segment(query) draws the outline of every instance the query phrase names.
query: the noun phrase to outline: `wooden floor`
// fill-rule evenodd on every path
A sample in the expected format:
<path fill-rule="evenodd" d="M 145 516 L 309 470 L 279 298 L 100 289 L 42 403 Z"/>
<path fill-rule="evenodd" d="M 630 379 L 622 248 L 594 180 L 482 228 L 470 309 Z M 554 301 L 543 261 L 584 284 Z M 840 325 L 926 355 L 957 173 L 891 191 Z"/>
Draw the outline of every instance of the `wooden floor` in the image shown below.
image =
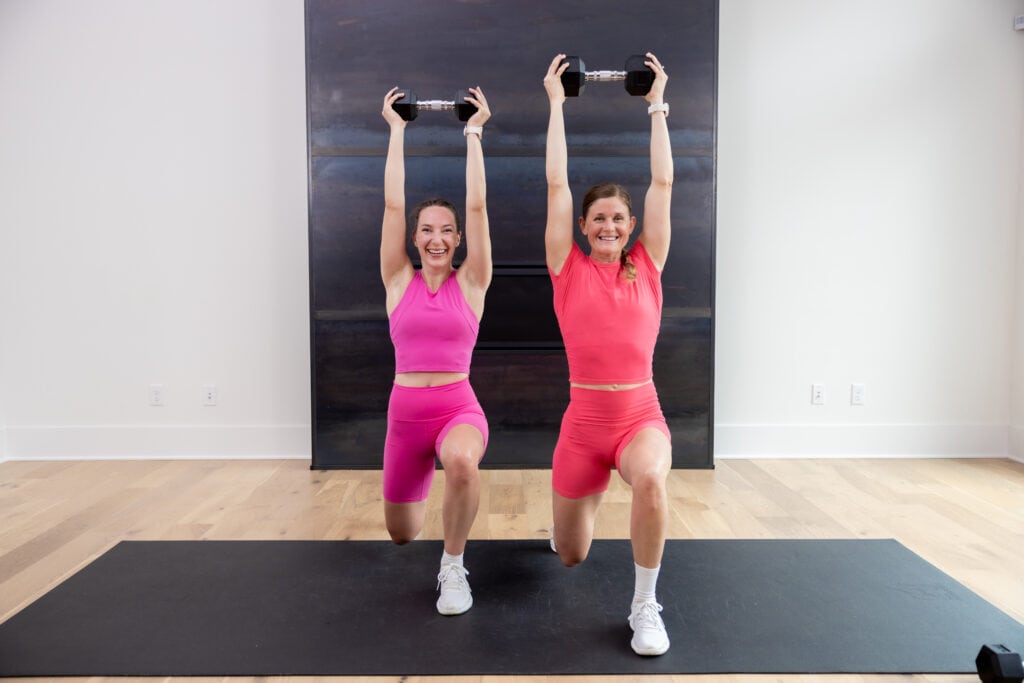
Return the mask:
<path fill-rule="evenodd" d="M 230 461 L 7 462 L 0 464 L 0 621 L 5 620 L 123 539 L 384 539 L 379 471 L 310 471 L 306 460 Z M 671 472 L 669 538 L 894 538 L 1018 620 L 1024 623 L 1024 465 L 1006 460 L 720 460 L 715 470 Z M 550 524 L 550 472 L 546 470 L 485 471 L 481 505 L 471 539 L 545 538 Z M 507 683 L 585 680 L 760 683 L 779 681 L 965 683 L 979 680 L 974 674 L 961 676 L 780 676 L 776 675 L 584 677 L 473 676 L 444 678 L 463 683 Z M 628 538 L 629 491 L 614 476 L 597 524 L 598 538 Z M 440 539 L 440 498 L 444 475 L 440 472 L 432 490 L 423 538 Z M 277 678 L 273 681 L 434 682 L 440 677 Z M 134 678 L 89 679 L 125 683 Z M 231 678 L 231 682 L 265 679 Z"/>

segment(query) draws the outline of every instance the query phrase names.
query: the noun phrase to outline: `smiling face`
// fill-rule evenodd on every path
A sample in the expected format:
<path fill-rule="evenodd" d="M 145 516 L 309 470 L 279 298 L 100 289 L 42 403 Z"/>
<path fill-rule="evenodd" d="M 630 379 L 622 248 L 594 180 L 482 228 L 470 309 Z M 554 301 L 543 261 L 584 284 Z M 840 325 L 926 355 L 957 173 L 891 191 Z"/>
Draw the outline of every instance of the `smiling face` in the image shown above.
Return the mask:
<path fill-rule="evenodd" d="M 587 238 L 591 249 L 590 256 L 596 260 L 604 262 L 618 261 L 635 226 L 636 218 L 630 215 L 630 208 L 620 196 L 610 196 L 594 200 L 586 209 L 586 214 L 578 220 L 583 233 Z"/>
<path fill-rule="evenodd" d="M 461 242 L 461 237 L 453 211 L 447 207 L 434 205 L 424 207 L 419 213 L 413 237 L 413 242 L 419 252 L 423 267 L 451 267 L 455 250 Z"/>

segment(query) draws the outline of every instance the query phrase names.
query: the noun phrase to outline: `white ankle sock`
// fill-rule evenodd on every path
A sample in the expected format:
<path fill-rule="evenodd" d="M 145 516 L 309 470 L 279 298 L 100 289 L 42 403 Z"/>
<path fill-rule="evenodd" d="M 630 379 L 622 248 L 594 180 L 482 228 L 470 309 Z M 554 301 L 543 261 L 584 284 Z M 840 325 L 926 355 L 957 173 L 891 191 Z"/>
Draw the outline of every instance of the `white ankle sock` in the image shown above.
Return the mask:
<path fill-rule="evenodd" d="M 454 555 L 449 554 L 445 551 L 442 556 L 441 563 L 442 567 L 449 564 L 453 564 L 462 567 L 464 554 Z"/>
<path fill-rule="evenodd" d="M 660 565 L 654 568 L 646 568 L 635 563 L 635 589 L 633 602 L 638 602 L 655 599 L 656 591 L 656 585 L 660 569 Z"/>

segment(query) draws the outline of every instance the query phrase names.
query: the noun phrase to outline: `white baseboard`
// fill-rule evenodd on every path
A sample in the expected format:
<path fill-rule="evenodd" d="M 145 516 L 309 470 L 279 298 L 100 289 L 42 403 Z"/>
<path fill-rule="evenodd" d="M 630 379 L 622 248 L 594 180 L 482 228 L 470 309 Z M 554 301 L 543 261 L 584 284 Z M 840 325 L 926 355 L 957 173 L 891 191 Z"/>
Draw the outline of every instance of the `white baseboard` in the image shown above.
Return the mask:
<path fill-rule="evenodd" d="M 1007 426 L 984 425 L 760 425 L 720 424 L 715 426 L 714 437 L 715 458 L 917 458 L 926 457 L 949 458 L 1007 458 L 1010 454 L 1010 436 Z"/>
<path fill-rule="evenodd" d="M 166 426 L 116 426 L 63 426 L 7 427 L 2 455 L 7 460 L 231 459 L 280 458 L 311 458 L 311 433 L 309 425 L 227 426 L 174 425 Z"/>
<path fill-rule="evenodd" d="M 1024 463 L 1024 426 L 1011 426 L 1009 429 L 1009 457 L 1013 460 Z"/>

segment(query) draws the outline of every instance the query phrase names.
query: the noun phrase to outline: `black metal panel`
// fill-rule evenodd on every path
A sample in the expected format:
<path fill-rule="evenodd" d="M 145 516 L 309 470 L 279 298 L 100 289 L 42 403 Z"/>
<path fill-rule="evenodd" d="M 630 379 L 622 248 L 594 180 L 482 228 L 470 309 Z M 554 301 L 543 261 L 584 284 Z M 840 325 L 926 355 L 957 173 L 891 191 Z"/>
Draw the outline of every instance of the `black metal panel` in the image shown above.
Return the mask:
<path fill-rule="evenodd" d="M 547 467 L 568 396 L 567 366 L 551 303 L 551 285 L 544 262 L 545 181 L 544 152 L 548 107 L 541 80 L 550 58 L 559 51 L 582 56 L 590 69 L 620 69 L 628 54 L 652 50 L 669 69 L 668 97 L 676 179 L 673 195 L 673 244 L 663 277 L 665 309 L 655 360 L 655 380 L 673 436 L 674 467 L 712 467 L 715 162 L 714 152 L 717 45 L 717 0 L 642 0 L 625 5 L 605 0 L 477 0 L 307 0 L 307 60 L 310 174 L 310 263 L 313 400 L 313 468 L 379 468 L 394 364 L 379 273 L 379 247 L 383 176 L 388 130 L 379 113 L 383 95 L 392 84 L 411 88 L 423 99 L 452 99 L 457 88 L 483 86 L 494 111 L 484 137 L 495 276 L 488 297 L 472 368 L 472 384 L 487 414 L 491 432 L 485 467 Z M 573 189 L 577 203 L 589 185 L 610 179 L 625 185 L 634 196 L 634 208 L 642 220 L 643 198 L 649 178 L 649 120 L 643 100 L 628 96 L 620 83 L 596 83 L 565 105 Z M 451 112 L 423 112 L 406 130 L 406 192 L 409 206 L 428 196 L 443 196 L 463 205 L 466 150 L 459 123 Z"/>

